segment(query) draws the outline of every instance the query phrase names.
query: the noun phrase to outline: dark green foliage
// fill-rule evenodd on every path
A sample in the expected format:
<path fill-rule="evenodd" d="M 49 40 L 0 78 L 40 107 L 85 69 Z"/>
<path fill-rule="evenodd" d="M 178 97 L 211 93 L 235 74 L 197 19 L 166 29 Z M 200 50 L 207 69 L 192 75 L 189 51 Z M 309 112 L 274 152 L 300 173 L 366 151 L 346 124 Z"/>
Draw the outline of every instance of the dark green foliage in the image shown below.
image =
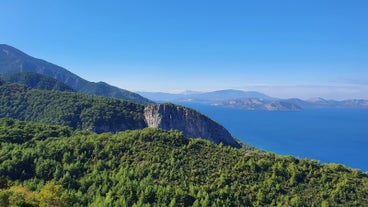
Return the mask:
<path fill-rule="evenodd" d="M 98 82 L 96 83 L 92 82 L 88 82 L 90 83 L 86 84 L 82 87 L 77 89 L 78 92 L 85 94 L 95 95 L 100 96 L 111 97 L 124 100 L 128 100 L 136 103 L 143 104 L 148 104 L 153 103 L 153 102 L 135 93 L 133 93 L 129 91 L 115 87 L 103 82 Z"/>
<path fill-rule="evenodd" d="M 19 144 L 24 143 L 32 139 L 37 140 L 41 140 L 52 137 L 70 136 L 72 133 L 72 128 L 64 126 L 49 125 L 45 125 L 37 124 L 29 122 L 20 122 L 13 119 L 7 118 L 3 118 L 5 119 L 0 119 L 0 141 L 3 142 L 17 143 Z"/>
<path fill-rule="evenodd" d="M 98 133 L 107 132 L 115 132 L 136 129 L 142 129 L 148 126 L 146 122 L 144 110 L 146 106 L 126 101 L 110 98 L 81 94 L 73 92 L 47 91 L 43 90 L 31 89 L 24 85 L 14 84 L 5 84 L 0 87 L 0 118 L 7 117 L 27 121 L 68 126 L 74 129 L 87 129 Z M 165 110 L 165 113 L 158 111 L 152 113 L 157 113 L 165 124 L 158 127 L 165 129 L 177 129 L 182 131 L 186 136 L 193 137 L 201 137 L 211 140 L 215 143 L 223 142 L 224 144 L 239 147 L 241 147 L 224 128 L 203 115 L 193 110 L 179 106 L 167 104 L 157 106 L 162 107 L 170 108 L 171 112 Z M 192 129 L 195 121 L 204 126 L 198 127 L 188 133 L 188 128 Z M 186 114 L 194 118 L 186 120 Z M 203 129 L 209 129 L 204 133 L 202 133 Z"/>
<path fill-rule="evenodd" d="M 15 73 L 7 74 L 0 76 L 3 80 L 10 83 L 14 83 L 23 84 L 31 88 L 43 90 L 69 91 L 70 92 L 74 91 L 73 89 L 61 82 L 48 76 L 47 76 L 32 72 L 24 72 L 20 73 Z"/>
<path fill-rule="evenodd" d="M 38 127 L 38 133 L 44 129 L 49 132 L 49 126 L 22 122 L 7 119 L 0 122 L 9 131 L 17 129 L 23 133 L 32 135 L 28 141 L 21 143 L 0 142 L 0 183 L 3 183 L 0 192 L 0 202 L 10 201 L 22 188 L 18 185 L 24 186 L 38 195 L 36 200 L 24 199 L 17 199 L 37 206 L 41 202 L 45 202 L 52 197 L 59 206 L 66 202 L 70 206 L 322 206 L 366 206 L 368 197 L 368 174 L 336 164 L 322 165 L 310 160 L 302 160 L 287 156 L 280 156 L 270 153 L 257 152 L 211 144 L 210 142 L 199 139 L 186 139 L 179 131 L 166 131 L 155 129 L 148 129 L 122 132 L 115 134 L 106 133 L 98 135 L 88 131 L 75 131 L 69 134 L 41 140 L 26 131 Z M 18 127 L 27 125 L 30 127 Z"/>
<path fill-rule="evenodd" d="M 13 84 L 7 84 L 0 87 L 0 117 L 9 117 L 21 120 L 69 126 L 75 129 L 89 129 L 97 132 L 112 131 L 114 132 L 129 129 L 134 129 L 143 128 L 145 124 L 143 116 L 143 106 L 129 102 L 108 98 L 87 95 L 70 92 L 48 91 L 29 89 L 23 85 Z"/>
<path fill-rule="evenodd" d="M 99 83 L 90 82 L 80 77 L 61 67 L 43 60 L 32 57 L 28 55 L 17 49 L 5 44 L 0 44 L 0 74 L 4 74 L 26 72 L 32 72 L 40 74 L 54 78 L 60 81 L 76 91 L 87 94 L 104 96 L 107 97 L 111 97 L 143 104 L 153 103 L 153 102 L 135 93 L 122 89 L 103 83 L 99 82 Z"/>

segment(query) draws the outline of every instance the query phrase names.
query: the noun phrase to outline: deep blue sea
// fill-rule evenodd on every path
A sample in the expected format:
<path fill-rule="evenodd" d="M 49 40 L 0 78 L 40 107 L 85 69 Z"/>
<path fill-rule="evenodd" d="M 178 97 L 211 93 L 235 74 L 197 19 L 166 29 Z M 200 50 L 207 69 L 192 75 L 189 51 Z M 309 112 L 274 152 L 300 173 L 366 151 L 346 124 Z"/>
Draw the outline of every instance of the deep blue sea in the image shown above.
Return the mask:
<path fill-rule="evenodd" d="M 238 109 L 218 107 L 187 103 L 181 104 L 197 110 L 221 124 L 230 131 L 233 136 L 258 148 L 284 155 L 292 155 L 301 158 L 306 158 L 318 160 L 322 163 L 330 163 L 330 162 L 343 164 L 353 168 L 357 168 L 363 171 L 368 171 L 368 110 L 364 109 L 308 109 L 301 111 L 254 111 Z"/>

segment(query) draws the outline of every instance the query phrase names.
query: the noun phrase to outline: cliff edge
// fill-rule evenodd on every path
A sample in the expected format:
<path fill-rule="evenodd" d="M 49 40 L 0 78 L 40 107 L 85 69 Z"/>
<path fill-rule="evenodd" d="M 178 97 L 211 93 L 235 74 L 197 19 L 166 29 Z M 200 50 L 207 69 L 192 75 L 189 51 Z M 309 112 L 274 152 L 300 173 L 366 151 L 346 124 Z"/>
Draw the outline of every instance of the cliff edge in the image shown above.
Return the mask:
<path fill-rule="evenodd" d="M 231 135 L 226 129 L 214 121 L 198 112 L 188 108 L 172 104 L 156 104 L 146 106 L 144 110 L 144 115 L 145 121 L 148 127 L 155 128 L 160 128 L 166 130 L 175 129 L 183 132 L 186 137 L 197 138 L 203 138 L 217 144 L 221 143 L 235 147 L 242 147 Z"/>

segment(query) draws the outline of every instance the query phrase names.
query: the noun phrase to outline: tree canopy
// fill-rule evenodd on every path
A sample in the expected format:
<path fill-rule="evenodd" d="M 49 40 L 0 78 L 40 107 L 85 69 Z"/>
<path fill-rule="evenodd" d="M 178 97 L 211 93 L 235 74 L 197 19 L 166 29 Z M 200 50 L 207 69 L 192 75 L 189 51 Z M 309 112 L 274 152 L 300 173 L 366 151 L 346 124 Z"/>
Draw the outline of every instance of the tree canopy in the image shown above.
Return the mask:
<path fill-rule="evenodd" d="M 114 134 L 109 133 L 97 134 L 89 131 L 77 130 L 61 126 L 52 126 L 8 119 L 0 119 L 0 206 L 84 206 L 322 206 L 363 206 L 367 204 L 368 194 L 368 174 L 336 164 L 320 164 L 316 161 L 247 150 L 212 144 L 202 139 L 186 139 L 180 131 L 166 131 L 158 129 L 148 129 L 127 131 Z"/>
<path fill-rule="evenodd" d="M 43 90 L 67 91 L 71 92 L 74 91 L 74 90 L 62 82 L 48 76 L 32 72 L 22 72 L 20 73 L 13 73 L 1 75 L 0 78 L 7 82 L 12 83 L 16 83 L 25 85 L 31 88 Z"/>
<path fill-rule="evenodd" d="M 143 128 L 145 125 L 143 114 L 144 105 L 142 105 L 116 99 L 69 92 L 52 91 L 38 90 L 29 88 L 24 85 L 14 84 L 3 84 L 0 88 L 0 117 L 9 117 L 21 120 L 28 121 L 69 126 L 75 129 L 89 129 L 97 132 L 112 131 L 119 131 L 129 129 L 136 129 Z"/>

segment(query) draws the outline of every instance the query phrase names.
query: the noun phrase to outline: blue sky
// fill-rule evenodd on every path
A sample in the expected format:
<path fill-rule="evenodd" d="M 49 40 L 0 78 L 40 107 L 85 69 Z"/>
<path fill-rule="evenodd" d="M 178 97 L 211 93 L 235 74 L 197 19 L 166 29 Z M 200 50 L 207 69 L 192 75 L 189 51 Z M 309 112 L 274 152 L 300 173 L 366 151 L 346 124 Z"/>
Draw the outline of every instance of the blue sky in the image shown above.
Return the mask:
<path fill-rule="evenodd" d="M 368 98 L 368 1 L 362 0 L 278 0 L 241 0 L 237 1 L 195 0 L 155 0 L 113 1 L 23 0 L 1 0 L 0 23 L 0 42 L 16 47 L 31 55 L 62 66 L 88 80 L 95 81 L 103 81 L 133 91 L 154 91 L 177 92 L 186 90 L 205 91 L 231 88 L 245 90 L 255 90 L 279 97 L 296 97 L 305 98 L 318 96 L 337 99 L 354 98 Z"/>

